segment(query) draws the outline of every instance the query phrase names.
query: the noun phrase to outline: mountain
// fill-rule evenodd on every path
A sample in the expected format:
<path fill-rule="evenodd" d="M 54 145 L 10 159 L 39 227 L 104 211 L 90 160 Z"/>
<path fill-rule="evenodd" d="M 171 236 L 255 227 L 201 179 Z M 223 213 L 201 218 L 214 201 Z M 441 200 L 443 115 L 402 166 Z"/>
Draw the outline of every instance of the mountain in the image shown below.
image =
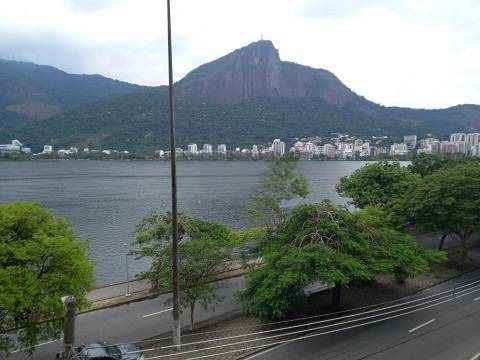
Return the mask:
<path fill-rule="evenodd" d="M 60 114 L 71 108 L 99 100 L 108 96 L 131 93 L 143 89 L 140 86 L 107 78 L 100 75 L 77 75 L 69 74 L 50 66 L 38 65 L 27 62 L 8 61 L 0 59 L 0 125 L 10 125 L 14 122 L 25 122 L 30 119 L 41 120 Z"/>
<path fill-rule="evenodd" d="M 175 84 L 177 131 L 178 144 L 184 146 L 189 142 L 238 145 L 264 144 L 275 138 L 289 140 L 296 137 L 323 136 L 338 132 L 361 136 L 384 135 L 399 138 L 405 134 L 415 133 L 420 136 L 430 133 L 440 136 L 459 131 L 480 131 L 480 105 L 460 105 L 446 109 L 434 110 L 413 109 L 396 107 L 385 107 L 370 101 L 352 91 L 329 71 L 282 61 L 271 41 L 259 41 L 237 50 L 219 59 L 196 68 Z M 168 144 L 168 89 L 164 86 L 151 88 L 143 88 L 138 91 L 122 95 L 112 96 L 68 109 L 64 113 L 39 121 L 31 122 L 0 131 L 0 142 L 15 137 L 36 148 L 50 142 L 56 146 L 101 147 L 144 151 L 156 148 L 165 148 Z"/>
<path fill-rule="evenodd" d="M 289 62 L 281 61 L 277 50 L 270 41 L 263 40 L 237 50 L 219 59 L 199 67 L 188 74 L 177 83 L 176 94 L 181 98 L 194 99 L 225 104 L 234 104 L 257 98 L 314 98 L 321 99 L 331 105 L 343 105 L 354 100 L 358 96 L 340 82 L 331 72 L 321 69 L 315 69 Z"/>

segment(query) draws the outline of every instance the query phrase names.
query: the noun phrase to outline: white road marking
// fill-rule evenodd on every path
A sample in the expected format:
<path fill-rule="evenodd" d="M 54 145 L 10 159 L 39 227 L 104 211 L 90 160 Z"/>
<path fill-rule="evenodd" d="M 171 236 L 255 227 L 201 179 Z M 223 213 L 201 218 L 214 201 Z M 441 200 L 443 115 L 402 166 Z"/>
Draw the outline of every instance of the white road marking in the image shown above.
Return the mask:
<path fill-rule="evenodd" d="M 476 301 L 480 300 L 480 297 L 478 297 L 473 300 Z M 480 353 L 479 352 L 479 354 L 480 354 Z"/>
<path fill-rule="evenodd" d="M 411 333 L 429 324 L 434 322 L 437 319 L 432 319 L 414 328 L 409 330 L 409 333 Z"/>
<path fill-rule="evenodd" d="M 174 308 L 171 308 L 167 309 L 157 312 L 149 314 L 142 316 L 142 318 L 146 318 L 160 314 L 166 312 L 172 311 L 173 309 Z"/>
<path fill-rule="evenodd" d="M 480 353 L 477 353 L 477 354 L 470 358 L 469 360 L 476 360 L 480 359 Z"/>
<path fill-rule="evenodd" d="M 38 347 L 52 343 L 63 340 L 63 338 L 59 338 L 61 339 L 57 339 L 49 341 L 35 345 L 34 348 Z M 11 352 L 14 353 L 15 353 L 23 351 L 28 350 L 28 348 L 21 348 L 23 349 L 18 349 Z"/>

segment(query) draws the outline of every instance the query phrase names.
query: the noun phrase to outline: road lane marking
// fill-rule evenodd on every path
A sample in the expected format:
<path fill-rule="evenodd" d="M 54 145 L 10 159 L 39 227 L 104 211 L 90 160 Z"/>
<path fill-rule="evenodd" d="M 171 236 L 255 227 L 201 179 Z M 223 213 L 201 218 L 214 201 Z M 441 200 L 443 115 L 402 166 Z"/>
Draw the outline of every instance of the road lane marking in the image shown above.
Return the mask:
<path fill-rule="evenodd" d="M 432 319 L 414 328 L 409 330 L 408 332 L 411 333 L 429 324 L 434 322 L 437 319 Z"/>
<path fill-rule="evenodd" d="M 480 353 L 477 353 L 477 354 L 470 358 L 469 360 L 476 360 L 480 359 Z"/>
<path fill-rule="evenodd" d="M 142 316 L 142 318 L 146 318 L 160 314 L 166 312 L 172 311 L 173 309 L 174 308 L 171 308 L 167 309 L 157 312 L 149 314 Z"/>
<path fill-rule="evenodd" d="M 476 301 L 480 300 L 480 297 L 478 297 L 473 300 Z"/>
<path fill-rule="evenodd" d="M 38 347 L 52 343 L 63 340 L 63 338 L 59 338 L 61 339 L 57 339 L 49 341 L 35 345 L 34 348 Z M 11 352 L 11 353 L 15 353 L 27 350 L 30 348 L 21 348 L 23 349 L 18 349 Z"/>

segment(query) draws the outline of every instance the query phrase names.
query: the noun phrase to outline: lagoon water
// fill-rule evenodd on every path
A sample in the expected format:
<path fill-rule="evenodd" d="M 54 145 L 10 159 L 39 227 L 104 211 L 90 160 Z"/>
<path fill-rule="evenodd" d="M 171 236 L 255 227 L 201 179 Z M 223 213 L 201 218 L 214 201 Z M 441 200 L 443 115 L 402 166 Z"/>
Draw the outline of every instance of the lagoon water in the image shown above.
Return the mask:
<path fill-rule="evenodd" d="M 56 214 L 66 217 L 76 230 L 79 237 L 90 239 L 90 255 L 96 262 L 97 286 L 125 281 L 125 262 L 126 244 L 133 242 L 135 226 L 150 210 L 168 211 L 170 206 L 170 167 L 169 162 L 143 161 L 57 161 L 0 162 L 0 203 L 21 200 L 32 200 L 54 210 Z M 241 214 L 241 210 L 246 201 L 253 195 L 267 166 L 266 162 L 220 161 L 183 161 L 178 163 L 178 209 L 237 228 L 249 224 Z M 313 202 L 329 199 L 340 204 L 346 201 L 335 192 L 335 184 L 340 177 L 351 173 L 366 163 L 350 161 L 302 161 L 297 169 L 309 178 L 310 194 L 304 201 Z M 132 257 L 129 261 L 130 275 L 146 269 L 146 261 L 135 261 Z"/>

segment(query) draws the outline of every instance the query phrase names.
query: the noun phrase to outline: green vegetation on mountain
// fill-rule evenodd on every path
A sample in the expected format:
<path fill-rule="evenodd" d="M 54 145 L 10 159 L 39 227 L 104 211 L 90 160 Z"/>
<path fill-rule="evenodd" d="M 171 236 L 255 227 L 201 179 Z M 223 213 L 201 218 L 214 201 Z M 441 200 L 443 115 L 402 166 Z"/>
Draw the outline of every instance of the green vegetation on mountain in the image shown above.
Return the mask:
<path fill-rule="evenodd" d="M 317 69 L 281 60 L 277 51 L 269 41 L 260 41 L 237 50 L 219 59 L 199 67 L 175 84 L 178 145 L 183 146 L 191 142 L 234 145 L 238 146 L 269 143 L 273 138 L 281 138 L 290 142 L 296 137 L 327 136 L 333 133 L 346 133 L 359 136 L 389 136 L 397 139 L 406 134 L 443 136 L 456 131 L 480 131 L 480 105 L 462 105 L 440 110 L 432 110 L 385 107 L 367 100 L 350 90 L 335 75 L 324 69 Z M 17 113 L 4 110 L 9 103 L 0 98 L 0 142 L 16 138 L 38 150 L 46 143 L 61 147 L 110 148 L 145 151 L 168 147 L 168 125 L 167 88 L 163 86 L 143 89 L 96 76 L 58 83 L 53 81 L 48 69 L 43 76 L 46 90 L 35 84 L 47 98 L 47 107 L 37 106 L 35 100 L 32 108 L 13 108 Z M 15 92 L 0 76 L 0 88 L 6 88 L 17 102 L 30 101 L 32 92 Z M 24 113 L 28 111 L 45 120 L 31 121 L 18 117 L 18 111 Z M 112 93 L 129 93 L 105 98 L 104 96 Z M 23 84 L 18 75 L 12 76 L 18 84 Z M 54 106 L 61 106 L 59 112 Z"/>
<path fill-rule="evenodd" d="M 99 75 L 79 75 L 69 74 L 50 66 L 43 66 L 25 62 L 9 61 L 0 59 L 0 128 L 17 126 L 33 120 L 45 119 L 62 113 L 64 110 L 99 100 L 108 96 L 124 94 L 142 90 L 141 86 L 110 79 Z"/>

